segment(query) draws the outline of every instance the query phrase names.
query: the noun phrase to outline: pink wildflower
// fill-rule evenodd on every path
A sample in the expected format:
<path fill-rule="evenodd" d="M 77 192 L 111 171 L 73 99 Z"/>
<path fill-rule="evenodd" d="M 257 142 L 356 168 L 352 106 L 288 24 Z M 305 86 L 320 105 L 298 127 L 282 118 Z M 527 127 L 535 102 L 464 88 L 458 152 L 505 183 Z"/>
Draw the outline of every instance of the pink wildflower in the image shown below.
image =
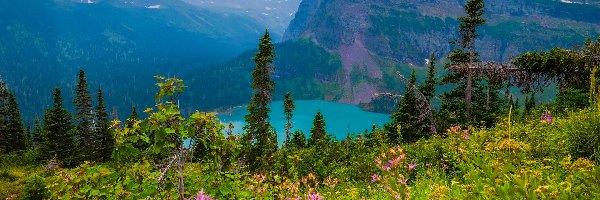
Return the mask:
<path fill-rule="evenodd" d="M 417 164 L 412 161 L 411 162 L 408 166 L 409 168 L 409 170 L 412 170 L 414 169 L 419 165 Z"/>
<path fill-rule="evenodd" d="M 308 199 L 311 200 L 323 200 L 323 198 L 317 193 L 312 193 L 310 194 Z"/>
<path fill-rule="evenodd" d="M 378 181 L 381 177 L 381 176 L 377 174 L 373 174 L 372 177 L 372 178 L 371 182 L 374 183 Z"/>
<path fill-rule="evenodd" d="M 205 191 L 201 190 L 197 195 L 195 198 L 195 200 L 217 200 L 215 199 L 214 199 L 208 195 L 203 192 Z"/>

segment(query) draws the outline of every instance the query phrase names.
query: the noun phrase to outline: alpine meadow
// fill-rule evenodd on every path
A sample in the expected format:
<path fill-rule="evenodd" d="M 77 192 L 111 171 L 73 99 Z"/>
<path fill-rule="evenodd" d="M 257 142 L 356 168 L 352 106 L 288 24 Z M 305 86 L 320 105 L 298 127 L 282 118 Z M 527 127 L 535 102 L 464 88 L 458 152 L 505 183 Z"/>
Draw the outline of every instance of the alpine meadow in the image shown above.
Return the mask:
<path fill-rule="evenodd" d="M 12 200 L 73 199 L 164 199 L 193 200 L 242 199 L 321 200 L 388 199 L 600 199 L 600 27 L 600 0 L 401 0 L 217 0 L 20 0 L 0 2 L 0 104 L 0 199 Z"/>

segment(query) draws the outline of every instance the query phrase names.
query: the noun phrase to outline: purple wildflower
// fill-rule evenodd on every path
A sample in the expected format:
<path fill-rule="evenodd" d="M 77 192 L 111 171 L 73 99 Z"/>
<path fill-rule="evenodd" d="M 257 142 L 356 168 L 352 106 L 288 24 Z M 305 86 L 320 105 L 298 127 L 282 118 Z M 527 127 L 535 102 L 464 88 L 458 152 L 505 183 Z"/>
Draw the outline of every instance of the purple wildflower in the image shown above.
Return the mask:
<path fill-rule="evenodd" d="M 419 165 L 417 164 L 412 161 L 411 161 L 409 165 L 408 164 L 409 170 L 412 170 L 414 169 Z"/>
<path fill-rule="evenodd" d="M 542 117 L 542 121 L 549 123 L 547 124 L 551 124 L 553 123 L 553 119 L 551 115 L 549 114 L 542 114 L 541 119 Z"/>
<path fill-rule="evenodd" d="M 205 191 L 201 190 L 197 195 L 195 198 L 195 200 L 217 200 L 215 199 L 214 199 L 208 195 L 203 192 Z"/>
<path fill-rule="evenodd" d="M 468 132 L 467 134 L 466 132 L 463 136 L 463 139 L 468 140 L 469 138 Z"/>
<path fill-rule="evenodd" d="M 311 200 L 323 200 L 323 198 L 317 193 L 312 193 L 310 194 L 308 199 Z"/>
<path fill-rule="evenodd" d="M 435 134 L 437 132 L 436 127 L 431 127 L 429 130 L 429 131 L 431 134 Z"/>
<path fill-rule="evenodd" d="M 373 173 L 371 182 L 374 183 L 376 182 L 381 178 L 380 175 L 376 174 L 374 174 Z"/>
<path fill-rule="evenodd" d="M 390 167 L 388 164 L 384 164 L 386 165 L 382 166 L 382 169 L 387 171 L 388 169 L 389 171 Z"/>

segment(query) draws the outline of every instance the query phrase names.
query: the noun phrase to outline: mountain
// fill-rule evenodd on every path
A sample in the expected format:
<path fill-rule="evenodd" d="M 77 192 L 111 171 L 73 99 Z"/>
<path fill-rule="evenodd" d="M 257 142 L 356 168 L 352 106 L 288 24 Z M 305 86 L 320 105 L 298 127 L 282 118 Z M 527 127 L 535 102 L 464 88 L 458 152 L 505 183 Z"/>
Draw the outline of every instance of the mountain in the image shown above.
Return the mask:
<path fill-rule="evenodd" d="M 265 27 L 248 17 L 196 7 L 179 0 L 21 0 L 17 1 L 0 1 L 0 27 L 3 31 L 0 41 L 0 75 L 19 99 L 23 112 L 27 119 L 31 119 L 34 113 L 40 113 L 51 104 L 51 92 L 53 87 L 61 87 L 66 99 L 72 99 L 77 72 L 80 68 L 86 70 L 92 95 L 100 86 L 104 90 L 108 105 L 115 106 L 122 113 L 128 113 L 132 104 L 140 107 L 152 104 L 152 96 L 155 90 L 153 76 L 159 74 L 171 76 L 201 69 L 207 65 L 221 62 L 233 58 L 243 51 L 255 47 Z"/>
<path fill-rule="evenodd" d="M 423 66 L 433 51 L 439 56 L 446 56 L 453 47 L 449 42 L 458 38 L 458 17 L 464 16 L 463 6 L 466 1 L 428 0 L 406 0 L 400 1 L 378 0 L 304 0 L 284 36 L 284 40 L 310 39 L 328 51 L 339 53 L 344 69 L 345 98 L 340 101 L 354 104 L 368 101 L 378 92 L 386 92 L 397 88 L 385 82 L 386 77 L 392 77 L 396 69 L 388 66 L 396 64 L 407 64 L 411 66 Z M 571 47 L 577 44 L 582 44 L 585 38 L 596 38 L 600 30 L 600 1 L 504 0 L 487 0 L 485 17 L 488 21 L 486 25 L 479 29 L 480 37 L 476 47 L 483 60 L 508 61 L 513 57 L 530 50 L 544 50 L 553 47 Z M 366 71 L 365 75 L 368 79 L 359 83 L 351 81 L 351 74 L 356 68 Z"/>
<path fill-rule="evenodd" d="M 413 69 L 422 72 L 427 59 L 434 51 L 439 58 L 447 55 L 452 48 L 449 42 L 458 38 L 458 18 L 464 15 L 463 6 L 466 1 L 428 0 L 406 0 L 400 1 L 378 0 L 303 0 L 285 33 L 283 43 L 276 45 L 275 77 L 277 84 L 275 99 L 281 99 L 288 90 L 298 99 L 322 99 L 354 104 L 371 102 L 378 93 L 402 93 L 404 85 L 396 75 L 397 70 L 406 75 Z M 600 1 L 502 0 L 487 0 L 486 5 L 486 14 L 487 24 L 478 30 L 481 36 L 477 43 L 477 49 L 484 60 L 508 61 L 513 57 L 525 52 L 535 50 L 546 50 L 553 47 L 571 47 L 582 44 L 586 38 L 596 38 L 600 32 Z M 210 73 L 203 74 L 203 78 L 192 76 L 194 84 L 202 82 L 204 87 L 194 94 L 195 99 L 202 99 L 203 104 L 210 108 L 244 104 L 250 97 L 250 72 L 253 66 L 250 59 L 255 51 L 250 51 L 231 61 L 210 69 Z M 209 83 L 224 83 L 216 86 Z"/>
<path fill-rule="evenodd" d="M 266 27 L 270 30 L 274 40 L 278 42 L 281 38 L 297 10 L 301 0 L 254 0 L 250 1 L 246 0 L 220 0 L 216 1 L 202 0 L 185 0 L 186 2 L 204 8 L 216 10 L 228 13 L 233 13 L 250 17 Z"/>

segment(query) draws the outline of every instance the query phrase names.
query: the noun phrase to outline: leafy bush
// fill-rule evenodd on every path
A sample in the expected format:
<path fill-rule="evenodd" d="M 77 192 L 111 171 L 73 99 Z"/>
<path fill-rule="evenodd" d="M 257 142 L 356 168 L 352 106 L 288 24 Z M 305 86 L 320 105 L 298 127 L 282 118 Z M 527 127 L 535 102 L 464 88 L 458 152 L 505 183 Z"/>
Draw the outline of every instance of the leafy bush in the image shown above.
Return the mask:
<path fill-rule="evenodd" d="M 22 199 L 25 200 L 36 200 L 45 199 L 49 198 L 50 194 L 50 193 L 46 187 L 45 179 L 39 176 L 34 174 L 27 179 L 25 183 L 24 188 Z"/>

